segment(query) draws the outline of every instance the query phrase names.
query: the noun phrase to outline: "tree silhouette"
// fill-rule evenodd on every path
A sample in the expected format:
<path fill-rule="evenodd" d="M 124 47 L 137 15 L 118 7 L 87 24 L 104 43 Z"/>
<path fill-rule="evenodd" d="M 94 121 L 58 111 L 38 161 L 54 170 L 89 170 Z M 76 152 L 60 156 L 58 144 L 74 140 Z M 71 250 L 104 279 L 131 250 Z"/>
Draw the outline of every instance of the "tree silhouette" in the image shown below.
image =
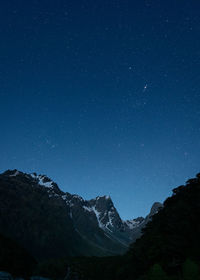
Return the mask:
<path fill-rule="evenodd" d="M 188 259 L 184 262 L 183 267 L 183 279 L 186 280 L 198 280 L 200 279 L 199 268 L 197 264 L 191 260 L 189 259 Z"/>

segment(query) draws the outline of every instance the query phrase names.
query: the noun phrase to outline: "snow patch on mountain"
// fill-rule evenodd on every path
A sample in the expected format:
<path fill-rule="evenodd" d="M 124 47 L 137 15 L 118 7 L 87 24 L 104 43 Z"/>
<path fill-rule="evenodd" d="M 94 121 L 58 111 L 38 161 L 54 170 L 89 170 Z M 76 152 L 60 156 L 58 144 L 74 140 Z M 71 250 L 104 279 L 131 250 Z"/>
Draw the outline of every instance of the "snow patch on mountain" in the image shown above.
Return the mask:
<path fill-rule="evenodd" d="M 84 205 L 83 208 L 85 210 L 89 212 L 92 212 L 94 210 L 90 207 L 88 207 Z"/>
<path fill-rule="evenodd" d="M 107 200 L 111 199 L 111 197 L 107 195 L 103 195 L 105 196 L 98 196 L 94 199 L 97 200 L 102 199 L 103 198 Z"/>
<path fill-rule="evenodd" d="M 84 200 L 81 196 L 75 194 L 71 195 L 74 196 L 72 197 L 81 201 L 85 201 Z"/>
<path fill-rule="evenodd" d="M 65 194 L 66 195 L 62 195 L 61 197 L 66 203 L 69 207 L 73 207 L 74 205 L 74 203 L 70 200 L 72 199 L 68 199 L 70 198 Z"/>
<path fill-rule="evenodd" d="M 44 187 L 53 189 L 53 184 L 54 182 L 44 175 L 37 175 L 36 173 L 33 173 L 29 175 L 34 179 L 37 180 L 39 185 L 44 186 Z"/>
<path fill-rule="evenodd" d="M 37 175 L 36 173 L 28 174 L 19 171 L 15 169 L 6 171 L 3 176 L 12 177 L 9 179 L 15 183 L 21 180 L 34 188 L 41 188 L 42 192 L 46 192 L 50 199 L 59 201 L 58 202 L 62 205 L 66 204 L 66 211 L 70 218 L 71 218 L 74 225 L 83 231 L 83 235 L 87 235 L 88 227 L 91 222 L 92 226 L 90 232 L 95 228 L 99 228 L 97 232 L 103 231 L 104 233 L 109 239 L 117 241 L 124 245 L 127 245 L 136 240 L 142 233 L 142 228 L 144 228 L 153 215 L 157 213 L 162 206 L 160 203 L 154 203 L 150 213 L 146 218 L 140 217 L 135 219 L 123 221 L 119 215 L 109 195 L 99 196 L 90 200 L 85 200 L 79 195 L 61 191 L 56 183 L 46 176 L 44 175 Z"/>
<path fill-rule="evenodd" d="M 108 217 L 109 221 L 106 223 L 106 227 L 111 226 L 113 227 L 113 222 L 112 224 L 113 216 L 113 212 L 109 211 L 108 213 Z"/>
<path fill-rule="evenodd" d="M 101 213 L 101 212 L 97 210 L 95 206 L 90 207 L 85 205 L 82 206 L 82 207 L 85 211 L 92 212 L 95 214 L 99 227 L 105 230 L 106 229 L 110 231 L 112 230 L 108 227 L 110 226 L 113 227 L 112 218 L 113 220 L 112 213 L 113 212 L 107 212 Z M 104 225 L 103 220 L 106 215 L 108 215 L 108 219 L 109 219 L 107 223 L 105 224 Z"/>
<path fill-rule="evenodd" d="M 130 220 L 125 220 L 127 221 L 123 221 L 126 226 L 130 229 L 132 230 L 133 229 L 139 226 L 141 223 L 140 221 Z"/>
<path fill-rule="evenodd" d="M 94 207 L 96 206 L 93 206 L 92 209 L 96 216 L 98 224 L 100 228 L 104 228 L 104 225 L 101 223 L 100 216 L 101 213 Z"/>
<path fill-rule="evenodd" d="M 15 170 L 13 174 L 9 175 L 10 177 L 14 177 L 18 175 L 19 175 L 19 171 L 17 170 Z"/>

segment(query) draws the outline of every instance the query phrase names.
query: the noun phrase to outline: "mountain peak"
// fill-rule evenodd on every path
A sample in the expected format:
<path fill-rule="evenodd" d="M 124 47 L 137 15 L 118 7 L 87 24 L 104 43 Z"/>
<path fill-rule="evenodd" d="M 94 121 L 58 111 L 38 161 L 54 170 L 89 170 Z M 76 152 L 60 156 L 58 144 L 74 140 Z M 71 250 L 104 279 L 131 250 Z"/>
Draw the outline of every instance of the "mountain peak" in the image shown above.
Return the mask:
<path fill-rule="evenodd" d="M 2 174 L 2 175 L 12 177 L 14 177 L 20 174 L 24 174 L 16 169 L 12 169 L 14 170 L 7 170 L 3 173 Z"/>
<path fill-rule="evenodd" d="M 57 230 L 57 218 L 62 225 L 63 222 L 66 231 L 63 237 L 64 239 L 66 234 L 68 226 L 75 236 L 76 234 L 81 243 L 85 239 L 94 244 L 95 248 L 102 246 L 102 250 L 106 252 L 110 250 L 113 252 L 124 252 L 130 243 L 136 240 L 142 234 L 141 229 L 150 221 L 152 216 L 157 213 L 162 204 L 157 202 L 153 204 L 150 214 L 145 219 L 141 217 L 131 220 L 123 221 L 114 205 L 113 201 L 109 195 L 97 196 L 96 198 L 89 200 L 85 200 L 81 197 L 79 195 L 61 191 L 56 183 L 50 178 L 45 175 L 34 173 L 24 173 L 16 169 L 12 170 L 8 170 L 2 174 L 0 174 L 0 186 L 2 194 L 4 193 L 5 197 L 4 201 L 9 198 L 12 206 L 12 196 L 9 194 L 13 192 L 15 198 L 16 192 L 18 197 L 22 202 L 22 208 L 26 209 L 31 204 L 36 210 L 35 215 L 34 222 L 38 219 L 41 214 L 41 207 L 50 210 L 44 212 L 45 215 L 50 213 L 48 220 L 53 221 L 48 227 L 55 226 L 53 230 Z M 23 199 L 25 198 L 31 202 L 24 204 Z M 51 212 L 51 207 L 58 210 Z M 37 208 L 40 203 L 42 204 L 37 210 Z M 40 197 L 42 194 L 42 201 L 40 201 Z M 61 221 L 59 216 L 61 212 Z M 18 216 L 22 219 L 23 219 L 23 216 Z M 27 212 L 23 210 L 21 213 Z M 43 205 L 43 200 L 46 202 Z"/>
<path fill-rule="evenodd" d="M 88 202 L 90 206 L 96 215 L 97 217 L 98 222 L 101 228 L 105 228 L 103 229 L 110 231 L 108 232 L 112 232 L 114 228 L 119 228 L 123 227 L 123 224 L 121 219 L 116 209 L 110 196 L 106 195 L 102 196 L 99 196 L 94 199 L 89 200 Z"/>
<path fill-rule="evenodd" d="M 37 175 L 37 173 L 30 173 L 32 174 L 28 174 L 35 180 L 38 181 L 38 184 L 45 187 L 49 188 L 53 188 L 54 187 L 53 185 L 57 183 L 54 183 L 50 178 L 45 175 L 40 175 L 42 174 Z"/>
<path fill-rule="evenodd" d="M 155 214 L 162 208 L 163 208 L 163 204 L 159 202 L 155 202 L 152 206 L 150 212 L 149 216 L 150 215 L 151 216 Z"/>
<path fill-rule="evenodd" d="M 14 170 L 8 170 L 1 174 L 1 176 L 6 177 L 8 177 L 13 180 L 17 181 L 21 181 L 29 183 L 35 185 L 39 185 L 39 186 L 47 188 L 50 191 L 55 194 L 61 194 L 62 192 L 59 188 L 57 184 L 55 182 L 45 175 L 34 173 L 25 173 L 20 171 L 16 169 L 12 169 Z"/>
<path fill-rule="evenodd" d="M 105 195 L 103 196 L 98 196 L 94 199 L 97 200 L 102 199 L 107 200 L 111 200 L 111 197 L 109 195 Z"/>

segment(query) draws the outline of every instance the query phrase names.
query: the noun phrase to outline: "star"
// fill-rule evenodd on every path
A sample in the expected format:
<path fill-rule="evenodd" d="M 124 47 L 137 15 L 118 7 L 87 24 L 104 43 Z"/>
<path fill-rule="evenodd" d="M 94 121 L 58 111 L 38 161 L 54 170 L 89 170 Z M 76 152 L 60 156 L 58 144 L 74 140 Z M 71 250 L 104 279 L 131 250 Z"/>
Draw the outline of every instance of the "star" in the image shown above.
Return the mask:
<path fill-rule="evenodd" d="M 146 83 L 143 89 L 143 91 L 144 93 L 147 89 L 148 85 Z"/>

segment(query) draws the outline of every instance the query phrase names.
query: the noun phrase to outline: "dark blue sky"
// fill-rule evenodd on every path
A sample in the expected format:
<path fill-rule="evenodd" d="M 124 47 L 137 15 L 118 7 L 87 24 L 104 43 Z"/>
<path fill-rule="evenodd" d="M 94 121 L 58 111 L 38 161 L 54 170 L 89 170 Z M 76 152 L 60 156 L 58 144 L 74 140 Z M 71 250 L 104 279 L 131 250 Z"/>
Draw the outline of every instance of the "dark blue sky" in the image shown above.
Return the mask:
<path fill-rule="evenodd" d="M 200 1 L 163 1 L 134 0 L 125 1 L 113 0 L 105 1 L 93 0 L 83 1 L 65 0 L 11 1 L 0 1 L 0 119 L 1 126 L 0 149 L 0 171 L 17 168 L 22 171 L 46 174 L 57 182 L 62 189 L 71 193 L 76 193 L 87 199 L 99 195 L 110 194 L 122 218 L 131 218 L 147 214 L 153 201 L 162 201 L 171 193 L 171 189 L 181 184 L 200 171 Z"/>

